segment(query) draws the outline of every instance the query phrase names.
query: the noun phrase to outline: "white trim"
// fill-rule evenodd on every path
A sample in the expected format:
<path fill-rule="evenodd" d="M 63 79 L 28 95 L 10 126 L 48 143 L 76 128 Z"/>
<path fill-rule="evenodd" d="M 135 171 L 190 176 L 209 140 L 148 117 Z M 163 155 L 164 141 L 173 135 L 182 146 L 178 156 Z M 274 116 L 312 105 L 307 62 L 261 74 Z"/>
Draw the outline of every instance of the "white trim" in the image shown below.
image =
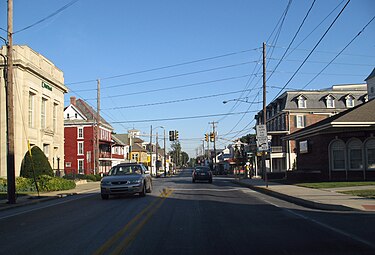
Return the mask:
<path fill-rule="evenodd" d="M 78 141 L 77 144 L 77 155 L 84 155 L 84 141 Z M 80 153 L 80 144 L 82 144 L 82 153 Z"/>

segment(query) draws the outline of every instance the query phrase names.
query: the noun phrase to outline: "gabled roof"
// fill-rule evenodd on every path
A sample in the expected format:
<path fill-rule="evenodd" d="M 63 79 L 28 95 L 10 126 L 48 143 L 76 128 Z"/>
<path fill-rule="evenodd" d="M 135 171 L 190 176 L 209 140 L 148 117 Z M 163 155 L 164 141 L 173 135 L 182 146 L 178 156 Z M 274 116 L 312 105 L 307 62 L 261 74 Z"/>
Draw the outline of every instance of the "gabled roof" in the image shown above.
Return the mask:
<path fill-rule="evenodd" d="M 365 80 L 366 81 L 374 77 L 375 77 L 375 68 L 374 68 L 371 73 Z"/>
<path fill-rule="evenodd" d="M 96 117 L 97 113 L 94 109 L 81 99 L 77 99 L 75 105 L 72 105 L 77 109 L 78 109 L 81 114 L 83 114 L 87 121 L 92 121 L 90 122 L 96 121 Z M 115 129 L 105 120 L 105 119 L 100 116 L 100 121 L 103 126 L 111 130 Z"/>
<path fill-rule="evenodd" d="M 338 128 L 371 128 L 375 129 L 375 99 L 372 100 L 332 116 L 314 124 L 302 129 L 287 136 L 286 135 L 286 139 L 291 140 L 302 137 L 309 136 L 321 132 L 327 131 L 327 129 Z"/>
<path fill-rule="evenodd" d="M 122 140 L 118 138 L 117 135 L 118 134 L 112 134 L 112 136 L 111 136 L 113 141 L 118 145 L 120 145 L 125 146 L 126 144 L 125 143 L 121 141 Z"/>

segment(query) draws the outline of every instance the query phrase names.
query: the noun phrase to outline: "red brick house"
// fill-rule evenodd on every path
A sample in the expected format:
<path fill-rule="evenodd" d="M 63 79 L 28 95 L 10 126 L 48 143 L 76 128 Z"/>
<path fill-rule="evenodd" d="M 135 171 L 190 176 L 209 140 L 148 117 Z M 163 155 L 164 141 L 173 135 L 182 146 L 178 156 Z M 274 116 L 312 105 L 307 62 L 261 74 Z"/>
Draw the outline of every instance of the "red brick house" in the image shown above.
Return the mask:
<path fill-rule="evenodd" d="M 81 99 L 76 100 L 76 97 L 70 97 L 70 105 L 64 109 L 64 133 L 65 139 L 64 143 L 65 155 L 64 163 L 65 161 L 64 170 L 65 174 L 84 174 L 107 173 L 114 163 L 116 164 L 120 162 L 124 159 L 124 146 L 121 141 L 112 136 L 113 128 L 110 124 L 101 117 L 98 135 L 96 131 L 97 123 L 96 118 L 97 114 L 94 109 Z M 99 135 L 99 152 L 96 156 L 96 136 Z M 99 158 L 99 164 L 97 167 L 96 165 L 95 159 L 97 155 Z"/>
<path fill-rule="evenodd" d="M 375 180 L 375 98 L 365 103 L 321 121 L 285 137 L 287 140 L 296 140 L 297 166 L 297 171 L 287 175 L 288 179 L 309 180 Z"/>

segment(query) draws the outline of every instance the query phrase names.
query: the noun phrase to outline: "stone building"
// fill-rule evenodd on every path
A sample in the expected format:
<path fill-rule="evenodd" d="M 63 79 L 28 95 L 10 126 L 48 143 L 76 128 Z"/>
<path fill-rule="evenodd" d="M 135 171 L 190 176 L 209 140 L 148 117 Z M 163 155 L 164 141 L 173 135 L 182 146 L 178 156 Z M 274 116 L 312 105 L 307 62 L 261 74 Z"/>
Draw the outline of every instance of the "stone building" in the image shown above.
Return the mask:
<path fill-rule="evenodd" d="M 21 46 L 13 45 L 14 71 L 14 100 L 15 138 L 14 142 L 15 156 L 15 175 L 19 176 L 22 159 L 28 150 L 28 140 L 31 146 L 37 146 L 44 151 L 53 169 L 62 168 L 64 157 L 64 124 L 63 119 L 64 99 L 64 95 L 68 90 L 64 83 L 63 72 L 56 67 L 52 62 L 42 55 L 36 52 L 27 46 Z M 3 70 L 4 66 L 0 66 L 0 82 L 1 86 L 0 95 L 0 177 L 6 177 L 7 173 L 7 160 L 6 132 L 7 128 L 6 121 L 6 96 L 4 74 Z M 1 47 L 1 54 L 6 56 L 7 47 Z M 1 64 L 3 64 L 3 59 L 1 58 Z"/>

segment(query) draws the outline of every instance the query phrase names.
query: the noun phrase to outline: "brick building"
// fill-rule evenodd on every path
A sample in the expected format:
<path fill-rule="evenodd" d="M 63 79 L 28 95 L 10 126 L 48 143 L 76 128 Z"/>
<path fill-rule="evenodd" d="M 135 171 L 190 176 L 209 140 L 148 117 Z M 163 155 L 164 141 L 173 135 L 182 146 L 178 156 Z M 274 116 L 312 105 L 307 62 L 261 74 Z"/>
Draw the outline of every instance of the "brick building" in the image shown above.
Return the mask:
<path fill-rule="evenodd" d="M 368 100 L 367 93 L 367 88 L 366 84 L 349 84 L 347 85 L 336 85 L 328 89 L 318 90 L 313 90 L 289 91 L 285 92 L 269 104 L 266 109 L 266 117 L 267 133 L 271 138 L 271 153 L 268 153 L 266 165 L 270 172 L 282 172 L 295 169 L 296 161 L 296 145 L 294 140 L 284 140 L 285 136 L 293 133 L 329 117 L 363 103 Z M 263 113 L 261 110 L 255 117 L 257 125 L 263 123 Z"/>
<path fill-rule="evenodd" d="M 75 174 L 83 174 L 104 173 L 108 172 L 113 165 L 123 161 L 124 159 L 124 146 L 118 138 L 112 136 L 113 127 L 101 117 L 99 126 L 99 130 L 97 133 L 97 122 L 96 118 L 97 114 L 94 109 L 81 99 L 76 100 L 76 97 L 70 97 L 70 105 L 65 108 L 64 113 L 64 127 L 65 141 L 64 145 L 65 149 L 65 164 L 64 169 L 66 174 L 74 173 Z M 99 137 L 99 151 L 97 156 L 96 154 L 96 140 L 97 134 Z M 96 166 L 95 158 L 98 156 L 99 160 L 99 166 Z"/>

